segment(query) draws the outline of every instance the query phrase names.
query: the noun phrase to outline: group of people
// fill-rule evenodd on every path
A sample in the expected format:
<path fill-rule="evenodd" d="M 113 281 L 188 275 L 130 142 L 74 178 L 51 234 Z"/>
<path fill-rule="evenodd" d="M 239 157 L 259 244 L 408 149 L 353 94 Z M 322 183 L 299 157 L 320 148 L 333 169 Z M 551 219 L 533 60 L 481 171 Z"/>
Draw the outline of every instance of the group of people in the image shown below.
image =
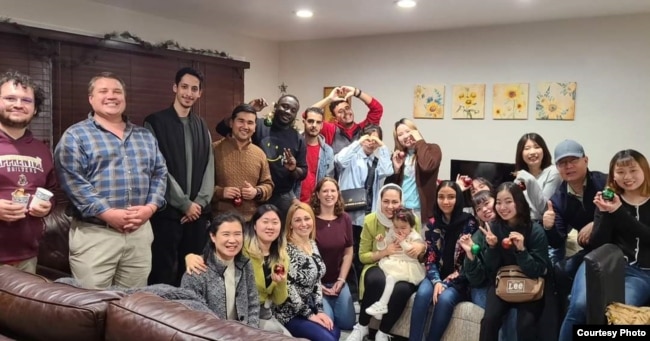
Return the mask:
<path fill-rule="evenodd" d="M 362 341 L 369 333 L 370 318 L 380 320 L 375 340 L 385 341 L 414 293 L 410 327 L 410 340 L 441 340 L 457 303 L 469 300 L 485 309 L 479 340 L 572 339 L 572 325 L 586 322 L 586 284 L 583 258 L 588 252 L 608 242 L 618 245 L 626 256 L 626 304 L 641 305 L 650 300 L 650 207 L 650 167 L 642 153 L 624 149 L 613 157 L 607 174 L 589 170 L 584 147 L 570 139 L 556 145 L 553 158 L 543 138 L 532 132 L 521 137 L 516 148 L 514 181 L 493 186 L 487 179 L 459 175 L 456 179 L 438 181 L 442 152 L 437 144 L 426 142 L 413 122 L 405 118 L 394 123 L 394 152 L 385 147 L 380 121 L 384 110 L 376 99 L 356 87 L 341 86 L 301 113 L 305 129 L 301 134 L 293 128 L 301 107 L 296 96 L 282 95 L 273 106 L 272 117 L 264 119 L 256 115 L 268 104 L 262 98 L 238 106 L 215 129 L 225 138 L 213 143 L 210 130 L 192 108 L 203 92 L 203 75 L 190 67 L 178 70 L 172 88 L 175 95 L 171 107 L 146 117 L 143 128 L 130 122 L 125 115 L 125 83 L 113 73 L 102 73 L 91 79 L 87 92 L 91 109 L 87 119 L 68 128 L 51 155 L 48 147 L 34 138 L 26 127 L 44 102 L 43 93 L 35 82 L 17 71 L 0 75 L 0 174 L 0 262 L 34 273 L 44 218 L 51 210 L 55 198 L 28 207 L 14 198 L 22 193 L 34 194 L 39 186 L 53 191 L 60 187 L 70 200 L 70 268 L 75 279 L 85 288 L 136 287 L 162 283 L 194 291 L 217 316 L 268 330 L 319 341 L 339 340 L 341 330 L 353 330 L 347 340 Z M 517 266 L 526 277 L 546 280 L 542 297 L 517 303 L 505 300 L 497 290 L 496 275 L 503 266 Z M 366 119 L 356 124 L 350 102 L 355 96 L 369 108 Z M 336 122 L 325 122 L 323 110 L 328 105 Z M 612 199 L 602 193 L 606 186 L 616 192 Z M 357 299 L 361 302 L 357 321 L 353 303 Z"/>

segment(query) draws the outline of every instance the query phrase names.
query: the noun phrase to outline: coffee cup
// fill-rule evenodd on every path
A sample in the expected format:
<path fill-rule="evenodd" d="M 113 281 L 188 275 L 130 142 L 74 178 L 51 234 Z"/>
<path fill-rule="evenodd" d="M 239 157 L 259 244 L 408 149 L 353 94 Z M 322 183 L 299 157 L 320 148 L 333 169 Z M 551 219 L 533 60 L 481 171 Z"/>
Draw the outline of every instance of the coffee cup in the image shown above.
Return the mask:
<path fill-rule="evenodd" d="M 53 193 L 46 189 L 41 187 L 38 187 L 35 193 L 32 197 L 32 199 L 29 205 L 30 209 L 37 205 L 41 204 L 39 203 L 47 202 L 53 197 Z"/>

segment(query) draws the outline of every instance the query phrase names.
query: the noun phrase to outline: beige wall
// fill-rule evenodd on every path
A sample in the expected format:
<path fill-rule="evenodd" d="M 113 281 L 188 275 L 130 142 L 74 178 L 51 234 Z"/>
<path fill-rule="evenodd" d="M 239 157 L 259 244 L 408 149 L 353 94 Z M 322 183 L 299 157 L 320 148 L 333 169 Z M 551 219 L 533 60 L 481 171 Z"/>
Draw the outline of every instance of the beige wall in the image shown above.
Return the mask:
<path fill-rule="evenodd" d="M 415 84 L 447 84 L 444 120 L 416 120 L 426 139 L 440 144 L 443 151 L 443 161 L 440 178 L 449 178 L 449 159 L 484 160 L 514 162 L 516 142 L 524 133 L 533 131 L 542 135 L 551 149 L 564 138 L 574 138 L 585 146 L 592 168 L 606 170 L 610 159 L 616 151 L 626 148 L 636 148 L 650 158 L 650 146 L 647 138 L 650 121 L 650 15 L 587 19 L 433 32 L 392 35 L 346 39 L 282 43 L 280 49 L 280 74 L 306 107 L 320 98 L 323 86 L 342 84 L 357 86 L 380 99 L 385 109 L 382 125 L 392 147 L 391 133 L 394 122 L 403 117 L 412 117 L 413 93 Z M 534 120 L 535 84 L 541 81 L 577 81 L 576 120 L 567 122 Z M 491 119 L 492 84 L 505 82 L 530 82 L 529 119 L 524 121 L 495 121 Z M 474 121 L 451 120 L 451 85 L 461 83 L 486 83 L 486 119 Z M 364 106 L 355 100 L 355 112 L 358 120 L 365 116 Z"/>

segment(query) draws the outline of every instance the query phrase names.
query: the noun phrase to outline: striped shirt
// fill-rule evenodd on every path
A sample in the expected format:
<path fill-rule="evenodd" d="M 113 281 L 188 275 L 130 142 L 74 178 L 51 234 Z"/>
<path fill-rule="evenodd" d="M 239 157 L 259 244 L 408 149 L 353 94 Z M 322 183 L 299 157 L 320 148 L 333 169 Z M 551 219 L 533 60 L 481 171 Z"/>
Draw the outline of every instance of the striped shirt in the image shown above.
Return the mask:
<path fill-rule="evenodd" d="M 66 130 L 55 149 L 54 159 L 61 186 L 83 217 L 94 217 L 112 208 L 126 208 L 130 206 L 153 204 L 161 209 L 165 203 L 164 198 L 167 180 L 167 168 L 163 157 L 158 148 L 156 138 L 146 129 L 127 122 L 123 139 L 101 127 L 90 113 L 87 119 L 73 125 Z"/>

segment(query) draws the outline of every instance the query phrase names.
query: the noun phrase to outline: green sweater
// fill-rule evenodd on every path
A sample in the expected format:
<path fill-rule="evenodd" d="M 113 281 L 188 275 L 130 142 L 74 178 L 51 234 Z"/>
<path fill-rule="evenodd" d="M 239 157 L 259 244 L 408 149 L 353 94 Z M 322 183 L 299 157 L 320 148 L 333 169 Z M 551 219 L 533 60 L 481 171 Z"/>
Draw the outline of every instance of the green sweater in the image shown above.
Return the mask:
<path fill-rule="evenodd" d="M 363 228 L 360 236 L 359 255 L 361 263 L 365 264 L 360 278 L 359 293 L 359 297 L 362 298 L 364 289 L 364 280 L 365 272 L 370 268 L 377 265 L 377 262 L 373 260 L 372 255 L 373 251 L 378 251 L 376 237 L 379 235 L 387 236 L 388 228 L 379 222 L 376 213 L 371 213 L 365 216 Z M 421 225 L 419 217 L 415 217 L 416 219 L 415 229 L 419 234 L 421 230 Z"/>
<path fill-rule="evenodd" d="M 260 305 L 264 304 L 269 297 L 275 305 L 279 305 L 285 302 L 288 296 L 287 280 L 277 283 L 272 281 L 270 285 L 267 288 L 265 278 L 263 267 L 263 259 L 251 257 L 244 249 L 244 255 L 249 258 L 253 269 L 256 286 L 259 294 Z M 287 273 L 289 269 L 289 261 L 287 258 L 283 264 Z M 275 265 L 276 264 L 271 264 L 271 270 Z"/>
<path fill-rule="evenodd" d="M 504 238 L 508 236 L 513 229 L 505 224 L 495 222 L 490 225 L 492 233 L 496 235 L 499 242 L 494 248 L 488 247 L 484 233 L 480 231 L 475 232 L 472 238 L 475 244 L 480 245 L 480 253 L 473 260 L 465 259 L 464 264 L 464 271 L 466 276 L 472 287 L 482 287 L 488 285 L 494 285 L 498 269 L 503 266 L 510 265 L 518 265 L 527 276 L 531 278 L 543 277 L 547 274 L 550 267 L 550 261 L 548 255 L 548 244 L 544 230 L 538 223 L 533 223 L 531 231 L 528 236 L 524 235 L 524 240 L 525 250 L 521 252 L 515 252 L 514 244 L 509 250 L 503 249 L 500 241 Z M 515 230 L 521 230 L 517 227 Z"/>

